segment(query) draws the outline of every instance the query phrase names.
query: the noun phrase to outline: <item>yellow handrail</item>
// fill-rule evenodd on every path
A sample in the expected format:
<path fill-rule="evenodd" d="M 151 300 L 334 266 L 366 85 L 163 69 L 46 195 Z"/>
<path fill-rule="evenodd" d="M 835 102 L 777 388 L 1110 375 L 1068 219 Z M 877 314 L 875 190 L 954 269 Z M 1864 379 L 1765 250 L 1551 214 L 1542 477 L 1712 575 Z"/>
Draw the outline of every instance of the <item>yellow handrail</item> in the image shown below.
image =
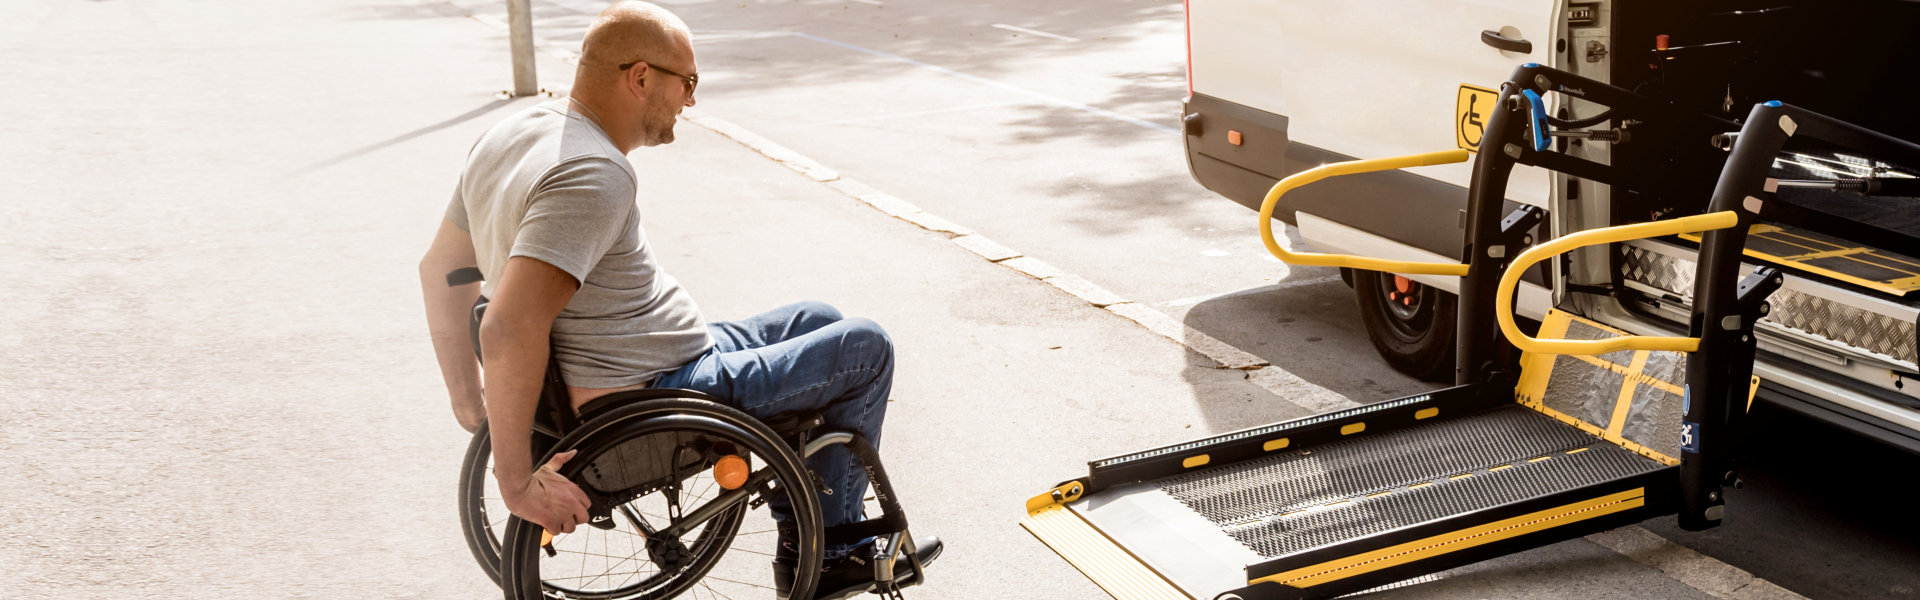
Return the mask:
<path fill-rule="evenodd" d="M 1541 340 L 1526 335 L 1516 326 L 1512 310 L 1514 291 L 1524 272 L 1537 262 L 1579 247 L 1684 233 L 1724 229 L 1738 224 L 1738 215 L 1733 210 L 1667 220 L 1589 230 L 1565 236 L 1529 249 L 1517 256 L 1500 281 L 1495 301 L 1497 320 L 1504 334 L 1516 347 L 1529 352 L 1553 354 L 1599 355 L 1622 350 L 1643 350 L 1692 352 L 1698 349 L 1699 339 L 1690 337 L 1626 336 L 1597 340 Z"/>
<path fill-rule="evenodd" d="M 1292 189 L 1333 176 L 1464 162 L 1471 156 L 1466 150 L 1445 151 L 1379 159 L 1359 160 L 1327 164 L 1292 175 L 1277 182 L 1266 195 L 1260 211 L 1260 232 L 1267 249 L 1284 263 L 1295 265 L 1341 267 L 1406 274 L 1423 274 L 1465 276 L 1469 265 L 1454 263 L 1434 263 L 1399 261 L 1349 255 L 1291 252 L 1276 242 L 1272 229 L 1272 214 L 1279 198 Z"/>

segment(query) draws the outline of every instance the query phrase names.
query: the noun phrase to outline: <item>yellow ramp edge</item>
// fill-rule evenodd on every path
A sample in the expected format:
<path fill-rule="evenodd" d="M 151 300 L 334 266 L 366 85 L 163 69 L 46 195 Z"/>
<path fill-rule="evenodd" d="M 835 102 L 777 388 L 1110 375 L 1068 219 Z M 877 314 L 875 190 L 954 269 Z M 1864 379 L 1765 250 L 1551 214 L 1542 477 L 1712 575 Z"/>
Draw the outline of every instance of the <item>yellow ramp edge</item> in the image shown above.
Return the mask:
<path fill-rule="evenodd" d="M 1120 547 L 1076 513 L 1063 505 L 1054 504 L 1032 511 L 1020 521 L 1021 525 L 1117 600 L 1194 600 L 1162 576 Z"/>
<path fill-rule="evenodd" d="M 1391 567 L 1574 523 L 1643 506 L 1645 489 L 1638 488 L 1426 538 L 1253 580 L 1250 585 L 1270 581 L 1298 588 L 1306 588 Z"/>

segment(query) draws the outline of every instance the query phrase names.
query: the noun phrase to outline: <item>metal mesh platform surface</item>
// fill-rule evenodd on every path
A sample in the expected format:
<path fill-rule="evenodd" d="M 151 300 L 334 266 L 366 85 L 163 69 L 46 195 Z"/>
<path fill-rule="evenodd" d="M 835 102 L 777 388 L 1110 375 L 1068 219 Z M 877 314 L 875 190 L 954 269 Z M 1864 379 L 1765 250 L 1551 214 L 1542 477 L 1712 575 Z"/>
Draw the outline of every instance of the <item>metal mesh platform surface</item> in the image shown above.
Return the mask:
<path fill-rule="evenodd" d="M 1246 462 L 1169 477 L 1156 483 L 1164 492 L 1217 525 L 1223 531 L 1263 557 L 1273 557 L 1445 517 L 1661 469 L 1663 465 L 1519 405 L 1401 430 L 1366 436 Z"/>

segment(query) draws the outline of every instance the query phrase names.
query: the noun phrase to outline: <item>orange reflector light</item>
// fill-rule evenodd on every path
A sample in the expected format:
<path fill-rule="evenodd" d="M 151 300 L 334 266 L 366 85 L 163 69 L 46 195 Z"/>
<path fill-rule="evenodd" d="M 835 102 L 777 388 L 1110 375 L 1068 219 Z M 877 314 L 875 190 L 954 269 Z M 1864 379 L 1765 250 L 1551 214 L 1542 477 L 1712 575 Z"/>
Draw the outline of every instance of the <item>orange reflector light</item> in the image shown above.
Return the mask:
<path fill-rule="evenodd" d="M 713 475 L 717 483 L 723 488 L 729 490 L 737 489 L 747 482 L 749 471 L 746 461 L 737 455 L 728 455 L 719 459 L 714 466 Z"/>
<path fill-rule="evenodd" d="M 1231 145 L 1238 146 L 1242 145 L 1243 141 L 1243 137 L 1242 133 L 1236 130 L 1230 130 L 1228 133 L 1228 141 Z"/>
<path fill-rule="evenodd" d="M 554 538 L 554 535 L 549 531 L 543 529 L 541 542 L 540 546 L 545 547 L 551 545 Z"/>

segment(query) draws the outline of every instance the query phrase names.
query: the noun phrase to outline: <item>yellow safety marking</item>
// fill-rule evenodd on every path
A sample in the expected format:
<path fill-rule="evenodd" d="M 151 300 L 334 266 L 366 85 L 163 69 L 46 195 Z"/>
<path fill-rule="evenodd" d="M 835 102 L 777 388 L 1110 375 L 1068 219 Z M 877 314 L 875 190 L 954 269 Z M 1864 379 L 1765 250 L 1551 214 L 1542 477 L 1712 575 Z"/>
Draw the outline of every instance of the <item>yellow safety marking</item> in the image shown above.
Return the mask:
<path fill-rule="evenodd" d="M 1745 255 L 1788 267 L 1818 274 L 1898 296 L 1920 289 L 1920 265 L 1867 247 L 1847 247 L 1777 229 L 1768 231 L 1750 230 L 1750 236 L 1811 251 L 1811 253 L 1798 256 L 1781 256 L 1756 250 L 1750 247 L 1742 249 Z M 1815 258 L 1827 258 L 1818 254 L 1845 253 L 1836 257 L 1882 269 L 1898 271 L 1903 270 L 1891 265 L 1861 260 L 1860 255 L 1914 268 L 1906 271 L 1909 276 L 1885 281 L 1872 280 L 1803 262 Z M 1825 249 L 1784 239 L 1789 237 L 1834 248 Z M 1701 239 L 1700 235 L 1684 234 L 1678 237 L 1699 243 Z"/>
<path fill-rule="evenodd" d="M 1462 84 L 1458 89 L 1454 122 L 1457 148 L 1471 152 L 1477 152 L 1484 137 L 1486 126 L 1495 110 L 1495 105 L 1498 101 L 1498 92 L 1494 90 L 1472 85 Z"/>
<path fill-rule="evenodd" d="M 1786 257 L 1784 259 L 1797 262 L 1802 261 L 1848 256 L 1856 254 L 1872 253 L 1875 249 L 1864 247 L 1856 247 L 1803 254 Z"/>
<path fill-rule="evenodd" d="M 1534 458 L 1527 460 L 1528 463 L 1534 463 L 1549 460 L 1553 457 L 1550 456 L 1543 456 Z"/>
<path fill-rule="evenodd" d="M 1447 478 L 1450 480 L 1458 480 L 1468 478 L 1474 475 L 1471 473 L 1464 473 Z"/>
<path fill-rule="evenodd" d="M 1466 162 L 1472 155 L 1464 150 L 1449 150 L 1407 156 L 1331 163 L 1303 171 L 1279 180 L 1268 191 L 1261 205 L 1258 225 L 1262 241 L 1271 254 L 1289 265 L 1340 267 L 1405 274 L 1421 274 L 1463 276 L 1467 275 L 1468 265 L 1457 263 L 1432 263 L 1401 261 L 1349 255 L 1297 252 L 1290 251 L 1276 241 L 1272 229 L 1273 213 L 1280 197 L 1291 190 L 1329 177 L 1416 167 Z"/>
<path fill-rule="evenodd" d="M 1210 462 L 1210 455 L 1205 454 L 1184 459 L 1182 464 L 1184 468 L 1193 468 L 1206 465 Z"/>
<path fill-rule="evenodd" d="M 1489 472 L 1496 472 L 1512 468 L 1514 465 L 1501 465 L 1489 469 Z"/>
<path fill-rule="evenodd" d="M 1538 353 L 1523 353 L 1521 364 L 1521 375 L 1516 387 L 1516 400 L 1524 405 L 1535 407 L 1544 401 L 1545 391 L 1553 373 L 1556 361 L 1554 355 Z M 1538 334 L 1543 338 L 1564 338 L 1570 326 L 1570 320 L 1564 317 L 1568 314 L 1555 309 L 1550 308 Z"/>
<path fill-rule="evenodd" d="M 1285 448 L 1290 445 L 1290 438 L 1282 438 L 1268 441 L 1263 445 L 1263 451 L 1272 451 Z"/>
<path fill-rule="evenodd" d="M 1543 400 L 1558 355 L 1534 352 L 1523 353 L 1521 361 L 1523 368 L 1516 390 L 1516 401 L 1531 409 L 1629 450 L 1668 465 L 1679 465 L 1679 459 L 1628 440 L 1621 433 L 1624 427 L 1623 405 L 1630 406 L 1631 397 L 1629 391 L 1636 385 L 1652 386 L 1677 395 L 1685 394 L 1681 387 L 1649 376 L 1642 372 L 1650 356 L 1649 351 L 1635 351 L 1631 364 L 1624 366 L 1586 355 L 1568 355 L 1577 359 L 1622 375 L 1625 379 L 1622 392 L 1616 398 L 1616 406 L 1606 429 L 1548 407 Z M 1564 337 L 1574 321 L 1611 333 L 1624 334 L 1617 329 L 1555 309 L 1549 309 L 1539 331 L 1542 337 Z"/>
<path fill-rule="evenodd" d="M 1408 486 L 1408 490 L 1416 489 L 1427 486 L 1433 485 L 1435 483 L 1430 481 L 1428 482 L 1424 482 Z"/>
<path fill-rule="evenodd" d="M 1750 235 L 1757 236 L 1779 232 L 1781 236 L 1788 236 L 1816 243 L 1824 244 L 1838 248 L 1845 248 L 1837 244 L 1769 226 L 1769 231 L 1760 231 L 1756 225 L 1756 229 L 1750 231 Z M 1911 266 L 1920 267 L 1920 263 L 1916 263 L 1902 260 L 1895 256 L 1887 256 L 1874 254 L 1874 257 L 1893 262 Z M 1873 254 L 1873 248 L 1867 247 L 1853 248 L 1853 250 L 1861 250 L 1868 254 Z M 1776 237 L 1765 237 L 1764 239 L 1792 244 Z"/>
<path fill-rule="evenodd" d="M 1420 410 L 1415 413 L 1415 420 L 1424 420 L 1438 415 L 1440 410 L 1436 407 L 1431 407 Z"/>
<path fill-rule="evenodd" d="M 1269 581 L 1298 588 L 1306 588 L 1446 554 L 1644 506 L 1645 488 L 1638 488 L 1421 539 L 1252 580 L 1249 586 Z"/>
<path fill-rule="evenodd" d="M 1373 494 L 1367 496 L 1367 498 L 1375 498 L 1389 495 L 1393 492 L 1389 490 Z"/>
<path fill-rule="evenodd" d="M 1589 450 L 1589 448 L 1583 447 L 1566 451 L 1565 454 L 1571 455 L 1580 453 Z"/>
<path fill-rule="evenodd" d="M 1023 518 L 1020 523 L 1023 527 L 1114 597 L 1132 600 L 1194 600 L 1181 591 L 1165 577 L 1126 551 L 1072 510 L 1061 505 L 1051 505 Z"/>
<path fill-rule="evenodd" d="M 1624 380 L 1616 400 L 1607 431 L 1610 438 L 1622 438 L 1623 429 L 1628 416 L 1636 388 L 1643 370 L 1651 353 L 1647 351 L 1635 351 L 1631 363 L 1623 374 L 1627 376 Z"/>
<path fill-rule="evenodd" d="M 1680 460 L 1626 439 L 1615 436 L 1609 436 L 1606 431 L 1596 426 L 1543 405 L 1527 405 L 1531 408 L 1555 419 L 1631 451 L 1671 466 L 1680 464 Z"/>
<path fill-rule="evenodd" d="M 1573 358 L 1606 369 L 1626 377 L 1641 385 L 1647 385 L 1659 388 L 1679 396 L 1684 393 L 1681 387 L 1640 373 L 1631 372 L 1629 367 L 1602 360 L 1594 356 L 1582 355 L 1567 355 Z M 1608 331 L 1625 334 L 1612 329 L 1584 319 L 1578 319 L 1583 322 Z M 1639 354 L 1644 354 L 1648 351 L 1636 351 L 1636 359 Z"/>
<path fill-rule="evenodd" d="M 1365 430 L 1365 422 L 1355 423 L 1343 426 L 1340 431 L 1342 435 L 1349 435 L 1361 432 Z"/>
<path fill-rule="evenodd" d="M 1032 497 L 1025 503 L 1029 514 L 1042 510 L 1048 506 L 1060 505 L 1076 501 L 1084 494 L 1085 487 L 1080 481 L 1070 481 L 1044 493 Z"/>

